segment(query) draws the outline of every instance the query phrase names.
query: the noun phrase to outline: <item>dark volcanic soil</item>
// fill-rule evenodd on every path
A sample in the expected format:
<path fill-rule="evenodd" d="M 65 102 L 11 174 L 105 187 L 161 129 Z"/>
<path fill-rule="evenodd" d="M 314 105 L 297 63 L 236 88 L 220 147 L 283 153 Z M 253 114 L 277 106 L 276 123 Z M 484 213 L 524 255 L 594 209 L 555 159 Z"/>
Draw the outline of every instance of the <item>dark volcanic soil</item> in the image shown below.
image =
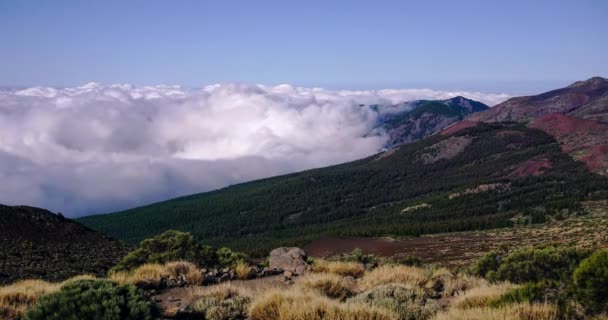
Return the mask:
<path fill-rule="evenodd" d="M 473 234 L 466 234 L 462 236 L 456 235 L 441 237 L 418 237 L 399 240 L 388 238 L 326 238 L 315 241 L 307 245 L 303 248 L 307 254 L 316 257 L 326 257 L 344 253 L 349 253 L 358 248 L 364 252 L 386 257 L 415 256 L 426 262 L 455 262 L 472 259 L 479 256 L 473 252 L 485 252 L 491 250 L 494 246 L 495 239 L 487 235 L 481 234 L 477 235 Z"/>

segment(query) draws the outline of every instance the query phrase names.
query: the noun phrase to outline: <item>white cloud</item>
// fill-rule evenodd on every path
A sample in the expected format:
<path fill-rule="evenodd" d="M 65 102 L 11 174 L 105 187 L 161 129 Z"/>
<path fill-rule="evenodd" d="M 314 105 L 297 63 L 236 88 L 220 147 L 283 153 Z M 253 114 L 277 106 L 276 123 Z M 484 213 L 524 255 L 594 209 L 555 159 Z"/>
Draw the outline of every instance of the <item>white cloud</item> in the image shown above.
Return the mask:
<path fill-rule="evenodd" d="M 0 203 L 34 205 L 65 213 L 70 216 L 121 209 L 191 193 L 200 192 L 248 180 L 343 162 L 371 155 L 381 149 L 386 140 L 385 133 L 374 131 L 378 113 L 360 104 L 393 104 L 414 99 L 444 99 L 460 95 L 493 105 L 509 97 L 504 94 L 488 94 L 473 92 L 451 92 L 422 89 L 363 91 L 333 91 L 317 88 L 305 88 L 286 85 L 273 86 L 230 84 L 213 85 L 197 89 L 174 86 L 154 86 L 138 87 L 126 84 L 106 85 L 92 83 L 72 88 L 52 88 L 0 89 Z"/>

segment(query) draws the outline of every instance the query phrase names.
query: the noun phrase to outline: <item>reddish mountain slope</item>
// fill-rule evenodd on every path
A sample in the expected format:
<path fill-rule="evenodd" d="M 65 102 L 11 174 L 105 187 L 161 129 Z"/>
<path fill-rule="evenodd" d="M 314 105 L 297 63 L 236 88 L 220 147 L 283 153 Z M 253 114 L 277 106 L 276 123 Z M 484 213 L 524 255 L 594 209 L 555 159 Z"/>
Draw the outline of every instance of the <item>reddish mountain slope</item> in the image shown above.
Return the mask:
<path fill-rule="evenodd" d="M 575 159 L 585 162 L 589 169 L 599 174 L 608 175 L 608 80 L 600 77 L 595 77 L 588 80 L 576 82 L 567 87 L 532 96 L 512 98 L 486 111 L 473 114 L 464 120 L 444 130 L 442 134 L 451 134 L 464 128 L 469 127 L 478 122 L 496 122 L 511 121 L 527 123 L 530 127 L 542 130 L 554 136 L 562 146 L 562 150 L 570 155 Z"/>
<path fill-rule="evenodd" d="M 472 121 L 493 122 L 511 121 L 522 122 L 529 122 L 540 116 L 553 113 L 566 114 L 571 114 L 581 118 L 601 119 L 608 118 L 608 80 L 600 77 L 595 77 L 588 80 L 577 82 L 567 87 L 532 96 L 518 97 L 510 99 L 486 111 L 473 114 L 466 119 Z"/>
<path fill-rule="evenodd" d="M 574 158 L 585 162 L 589 169 L 601 174 L 608 174 L 608 140 L 608 124 L 597 121 L 581 119 L 570 116 L 558 114 L 549 114 L 538 118 L 528 126 L 540 129 L 554 136 L 560 142 L 563 151 L 569 154 Z"/>

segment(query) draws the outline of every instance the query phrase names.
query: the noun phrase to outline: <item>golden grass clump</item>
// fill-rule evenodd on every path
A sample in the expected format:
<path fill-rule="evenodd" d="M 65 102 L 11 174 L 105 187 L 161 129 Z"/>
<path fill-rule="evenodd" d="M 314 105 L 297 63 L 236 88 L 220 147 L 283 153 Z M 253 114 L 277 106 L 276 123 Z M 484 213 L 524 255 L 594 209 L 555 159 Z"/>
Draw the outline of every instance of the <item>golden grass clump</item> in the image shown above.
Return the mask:
<path fill-rule="evenodd" d="M 140 266 L 133 271 L 133 273 L 128 276 L 127 282 L 136 285 L 140 287 L 155 287 L 159 285 L 161 281 L 161 278 L 165 278 L 170 276 L 171 274 L 165 265 L 149 263 L 151 264 L 145 264 Z"/>
<path fill-rule="evenodd" d="M 70 282 L 72 282 L 82 280 L 94 280 L 98 278 L 94 275 L 90 274 L 82 274 L 84 275 L 79 275 L 71 277 L 65 280 L 61 283 L 62 286 Z"/>
<path fill-rule="evenodd" d="M 510 305 L 498 308 L 483 307 L 467 308 L 469 309 L 450 308 L 450 309 L 437 315 L 433 320 L 556 320 L 558 316 L 555 306 L 547 304 L 518 304 Z"/>
<path fill-rule="evenodd" d="M 486 284 L 479 286 L 468 291 L 465 294 L 454 299 L 452 306 L 459 309 L 480 308 L 488 306 L 492 302 L 498 300 L 502 295 L 515 287 L 514 285 L 509 283 L 491 284 Z"/>
<path fill-rule="evenodd" d="M 58 291 L 62 285 L 50 283 L 42 280 L 23 280 L 4 287 L 0 287 L 0 319 L 15 319 L 23 316 L 25 309 L 34 304 L 40 296 Z"/>
<path fill-rule="evenodd" d="M 384 265 L 368 272 L 360 279 L 360 285 L 362 289 L 367 290 L 381 285 L 390 284 L 400 284 L 412 287 L 419 287 L 423 288 L 432 275 L 429 271 L 422 268 L 400 265 Z"/>
<path fill-rule="evenodd" d="M 342 303 L 314 294 L 296 290 L 288 291 L 273 291 L 266 293 L 254 300 L 249 310 L 249 319 L 254 320 L 335 320 L 397 320 L 396 316 L 388 311 L 368 306 L 363 304 L 347 303 Z"/>
<path fill-rule="evenodd" d="M 165 266 L 170 275 L 176 277 L 185 276 L 187 284 L 192 285 L 197 285 L 201 284 L 202 280 L 202 275 L 200 271 L 195 264 L 185 261 L 178 261 L 172 262 L 166 264 Z"/>
<path fill-rule="evenodd" d="M 251 267 L 247 262 L 243 261 L 238 261 L 234 267 L 234 269 L 238 279 L 248 279 L 252 275 L 253 271 Z"/>
<path fill-rule="evenodd" d="M 298 281 L 298 284 L 303 288 L 312 290 L 330 298 L 335 299 L 344 300 L 354 295 L 355 293 L 355 284 L 354 282 L 337 275 L 328 273 L 313 273 L 305 276 Z"/>
<path fill-rule="evenodd" d="M 112 272 L 108 274 L 108 278 L 113 281 L 119 284 L 122 284 L 129 283 L 129 278 L 130 280 L 131 273 L 126 271 L 115 271 L 117 272 Z"/>
<path fill-rule="evenodd" d="M 363 264 L 355 262 L 333 261 L 329 261 L 321 259 L 316 259 L 313 264 L 312 269 L 313 272 L 322 273 L 330 273 L 335 274 L 341 276 L 351 276 L 357 278 L 363 276 L 366 270 Z"/>

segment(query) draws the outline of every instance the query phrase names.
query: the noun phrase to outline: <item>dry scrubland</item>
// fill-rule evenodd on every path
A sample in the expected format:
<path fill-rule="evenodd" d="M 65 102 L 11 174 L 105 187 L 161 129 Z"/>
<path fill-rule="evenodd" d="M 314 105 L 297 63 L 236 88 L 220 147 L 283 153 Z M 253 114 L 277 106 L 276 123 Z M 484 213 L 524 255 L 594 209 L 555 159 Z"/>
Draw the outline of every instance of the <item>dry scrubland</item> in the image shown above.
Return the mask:
<path fill-rule="evenodd" d="M 386 320 L 409 319 L 413 320 L 432 319 L 442 320 L 453 319 L 557 319 L 555 306 L 542 303 L 516 303 L 492 307 L 492 302 L 517 285 L 504 282 L 492 284 L 481 278 L 456 274 L 444 268 L 426 268 L 398 265 L 383 265 L 367 271 L 362 263 L 350 262 L 331 262 L 317 259 L 314 264 L 313 271 L 296 279 L 295 284 L 286 286 L 277 276 L 270 280 L 259 279 L 208 286 L 191 286 L 187 288 L 179 288 L 185 296 L 180 300 L 185 302 L 204 319 L 216 320 L 225 319 L 250 319 L 254 320 L 339 319 L 379 319 Z M 0 313 L 3 320 L 21 316 L 27 307 L 33 305 L 38 297 L 58 290 L 67 283 L 92 276 L 83 276 L 58 283 L 51 283 L 39 280 L 25 280 L 0 289 Z M 171 275 L 186 275 L 187 282 L 194 284 L 201 281 L 194 265 L 185 261 L 166 264 L 146 264 L 129 273 L 121 272 L 112 274 L 109 278 L 119 283 L 128 283 L 148 287 L 159 281 L 161 277 Z"/>
<path fill-rule="evenodd" d="M 605 202 L 587 202 L 588 215 L 551 221 L 542 225 L 484 232 L 496 238 L 496 246 L 502 243 L 504 248 L 511 248 L 510 252 L 498 250 L 475 269 L 470 263 L 446 268 L 431 264 L 416 266 L 421 261 L 386 259 L 360 254 L 355 261 L 341 257 L 337 260 L 314 259 L 310 272 L 286 282 L 282 275 L 252 279 L 253 267 L 240 257 L 231 264 L 235 280 L 219 284 L 203 286 L 204 277 L 199 266 L 187 261 L 177 261 L 165 263 L 147 263 L 128 270 L 116 270 L 107 274 L 107 280 L 117 284 L 141 288 L 155 307 L 146 319 L 165 319 L 179 311 L 188 313 L 180 319 L 199 319 L 216 320 L 231 319 L 276 320 L 338 319 L 342 320 L 373 319 L 411 320 L 486 319 L 508 320 L 515 319 L 574 319 L 608 319 L 604 314 L 608 309 L 608 299 L 600 301 L 600 309 L 586 311 L 575 301 L 578 294 L 565 284 L 583 286 L 585 282 L 576 280 L 578 274 L 573 270 L 582 265 L 581 259 L 587 259 L 594 250 L 585 248 L 602 248 L 607 244 L 608 217 Z M 83 275 L 58 283 L 53 283 L 40 280 L 23 280 L 0 288 L 0 319 L 19 319 L 43 297 L 47 297 L 80 280 L 95 279 L 90 275 Z M 608 270 L 608 251 L 604 248 L 602 260 L 597 260 L 593 268 L 587 268 L 587 275 L 579 272 L 579 278 L 591 279 L 589 297 L 608 297 L 606 275 L 588 274 L 594 270 Z M 557 243 L 561 246 L 535 249 L 520 246 Z M 180 285 L 166 286 L 166 279 L 179 279 Z M 574 301 L 574 307 L 565 315 L 563 307 Z M 503 266 L 493 265 L 494 261 L 511 261 Z M 554 265 L 562 268 L 563 273 L 554 273 Z M 479 251 L 475 251 L 475 260 L 481 262 Z M 444 244 L 448 249 L 451 243 L 444 240 Z M 560 294 L 567 298 L 560 300 Z"/>

